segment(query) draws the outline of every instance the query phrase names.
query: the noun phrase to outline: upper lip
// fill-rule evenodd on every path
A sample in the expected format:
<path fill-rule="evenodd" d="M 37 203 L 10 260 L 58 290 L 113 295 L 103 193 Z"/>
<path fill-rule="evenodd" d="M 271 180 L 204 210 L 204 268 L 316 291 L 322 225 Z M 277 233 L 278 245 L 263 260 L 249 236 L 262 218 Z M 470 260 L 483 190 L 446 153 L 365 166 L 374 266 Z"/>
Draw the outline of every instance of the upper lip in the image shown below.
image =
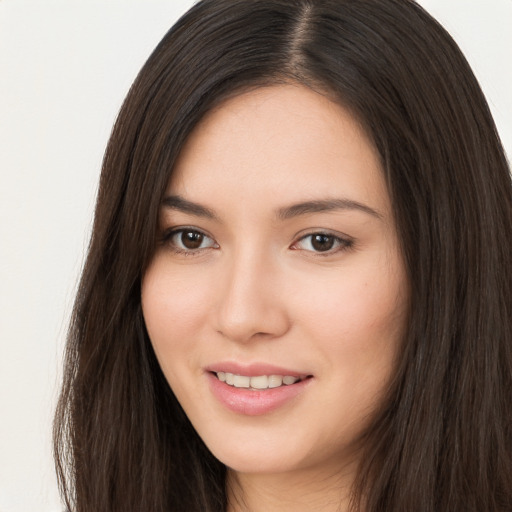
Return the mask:
<path fill-rule="evenodd" d="M 213 363 L 205 367 L 205 371 L 217 373 L 220 372 L 231 373 L 237 375 L 249 376 L 249 377 L 265 375 L 280 375 L 282 376 L 305 377 L 310 375 L 310 373 L 282 367 L 271 364 L 260 362 L 256 362 L 248 364 L 243 364 L 231 361 Z"/>

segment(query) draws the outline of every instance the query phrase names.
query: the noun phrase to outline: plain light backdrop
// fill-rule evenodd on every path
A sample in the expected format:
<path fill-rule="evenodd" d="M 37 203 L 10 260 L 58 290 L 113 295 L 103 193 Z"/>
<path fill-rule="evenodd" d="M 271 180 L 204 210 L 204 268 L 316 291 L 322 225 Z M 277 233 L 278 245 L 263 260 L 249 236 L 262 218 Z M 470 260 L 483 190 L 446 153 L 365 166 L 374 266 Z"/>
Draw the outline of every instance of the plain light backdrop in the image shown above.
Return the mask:
<path fill-rule="evenodd" d="M 192 0 L 81 1 L 77 0 L 0 0 L 0 512 L 55 512 L 64 510 L 59 503 L 51 453 L 51 422 L 59 385 L 61 359 L 67 323 L 79 274 L 87 246 L 102 155 L 118 109 L 136 74 L 154 47 L 178 17 L 193 4 Z M 512 155 L 512 6 L 512 0 L 421 0 L 421 4 L 441 22 L 458 42 L 471 64 L 486 94 L 508 155 Z"/>

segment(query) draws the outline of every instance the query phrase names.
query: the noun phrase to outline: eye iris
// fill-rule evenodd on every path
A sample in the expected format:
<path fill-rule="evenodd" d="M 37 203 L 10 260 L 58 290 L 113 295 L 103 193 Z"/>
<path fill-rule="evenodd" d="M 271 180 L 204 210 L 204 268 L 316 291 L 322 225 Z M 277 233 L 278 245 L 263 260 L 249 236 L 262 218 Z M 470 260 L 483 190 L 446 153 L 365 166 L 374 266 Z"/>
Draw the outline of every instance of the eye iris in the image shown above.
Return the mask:
<path fill-rule="evenodd" d="M 312 240 L 311 242 L 312 246 L 315 250 L 320 252 L 325 251 L 332 249 L 334 242 L 334 237 L 328 235 L 318 234 L 312 236 Z"/>
<path fill-rule="evenodd" d="M 188 249 L 195 249 L 199 248 L 202 244 L 205 236 L 200 233 L 190 231 L 188 232 L 183 232 L 181 235 L 181 241 L 184 247 Z"/>

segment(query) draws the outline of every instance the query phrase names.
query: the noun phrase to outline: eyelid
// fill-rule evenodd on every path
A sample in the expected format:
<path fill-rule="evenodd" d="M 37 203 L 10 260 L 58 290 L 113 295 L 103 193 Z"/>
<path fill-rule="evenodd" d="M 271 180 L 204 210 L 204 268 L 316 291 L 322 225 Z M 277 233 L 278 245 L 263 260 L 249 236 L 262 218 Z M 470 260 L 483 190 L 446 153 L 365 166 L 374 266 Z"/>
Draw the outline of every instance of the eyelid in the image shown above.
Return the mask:
<path fill-rule="evenodd" d="M 296 235 L 295 240 L 291 245 L 289 249 L 305 251 L 315 256 L 324 257 L 331 256 L 335 254 L 352 248 L 354 244 L 354 239 L 348 235 L 326 229 L 316 228 Z M 160 244 L 169 246 L 174 253 L 190 256 L 198 255 L 209 249 L 217 249 L 220 247 L 213 237 L 204 230 L 193 226 L 175 226 L 164 229 L 160 237 Z M 200 247 L 193 249 L 183 248 L 172 242 L 172 238 L 177 235 L 185 232 L 190 232 L 197 233 L 210 240 L 211 244 L 206 247 Z M 313 249 L 308 249 L 297 246 L 306 239 L 318 235 L 334 238 L 335 247 L 329 249 L 324 251 L 317 251 Z"/>
<path fill-rule="evenodd" d="M 177 226 L 164 229 L 160 237 L 160 244 L 169 246 L 174 253 L 190 256 L 199 255 L 204 251 L 212 248 L 217 249 L 219 246 L 215 239 L 204 230 L 193 226 Z M 185 232 L 190 232 L 197 233 L 212 241 L 211 245 L 207 247 L 200 247 L 196 249 L 181 248 L 172 242 L 172 238 L 177 235 Z"/>
<path fill-rule="evenodd" d="M 316 256 L 324 257 L 333 255 L 339 252 L 348 250 L 353 247 L 355 241 L 351 236 L 325 229 L 312 229 L 305 233 L 300 234 L 296 236 L 296 240 L 289 248 L 293 250 L 302 250 Z M 315 235 L 320 235 L 334 238 L 335 242 L 337 246 L 331 249 L 324 251 L 318 251 L 295 247 L 301 242 L 310 237 Z"/>

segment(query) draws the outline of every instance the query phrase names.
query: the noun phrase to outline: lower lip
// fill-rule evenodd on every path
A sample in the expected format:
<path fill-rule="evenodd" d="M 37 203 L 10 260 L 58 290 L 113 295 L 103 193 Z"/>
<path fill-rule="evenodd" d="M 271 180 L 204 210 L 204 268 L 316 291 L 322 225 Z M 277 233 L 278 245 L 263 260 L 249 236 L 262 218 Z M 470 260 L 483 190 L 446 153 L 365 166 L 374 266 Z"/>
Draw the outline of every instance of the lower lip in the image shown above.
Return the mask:
<path fill-rule="evenodd" d="M 227 408 L 236 413 L 251 416 L 263 415 L 271 412 L 285 405 L 299 395 L 306 387 L 312 379 L 308 378 L 291 385 L 283 385 L 279 387 L 262 390 L 256 390 L 245 388 L 237 388 L 220 381 L 213 373 L 208 373 L 210 388 L 214 396 Z"/>

